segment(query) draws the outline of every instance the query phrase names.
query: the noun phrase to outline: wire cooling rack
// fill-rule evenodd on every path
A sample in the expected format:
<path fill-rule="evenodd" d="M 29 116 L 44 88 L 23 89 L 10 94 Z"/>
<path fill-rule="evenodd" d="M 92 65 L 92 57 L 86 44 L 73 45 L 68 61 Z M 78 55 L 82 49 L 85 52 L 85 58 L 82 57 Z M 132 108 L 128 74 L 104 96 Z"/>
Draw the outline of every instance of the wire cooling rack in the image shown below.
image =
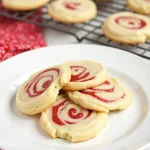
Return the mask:
<path fill-rule="evenodd" d="M 126 4 L 126 0 L 108 0 L 101 2 L 99 0 L 95 0 L 96 3 L 98 8 L 98 13 L 96 17 L 92 20 L 84 23 L 76 24 L 64 24 L 60 22 L 53 20 L 47 13 L 47 9 L 50 3 L 49 3 L 42 8 L 41 9 L 25 12 L 16 12 L 8 10 L 0 6 L 0 15 L 6 16 L 12 18 L 23 21 L 36 24 L 42 27 L 44 27 L 67 33 L 73 36 L 80 42 L 86 39 L 87 40 L 94 42 L 98 44 L 105 45 L 112 47 L 118 48 L 135 54 L 140 56 L 146 58 L 150 59 L 150 41 L 147 41 L 145 44 L 131 45 L 120 44 L 112 41 L 105 37 L 102 31 L 101 27 L 103 23 L 104 20 L 109 16 L 114 13 L 122 11 L 129 11 L 127 6 Z"/>

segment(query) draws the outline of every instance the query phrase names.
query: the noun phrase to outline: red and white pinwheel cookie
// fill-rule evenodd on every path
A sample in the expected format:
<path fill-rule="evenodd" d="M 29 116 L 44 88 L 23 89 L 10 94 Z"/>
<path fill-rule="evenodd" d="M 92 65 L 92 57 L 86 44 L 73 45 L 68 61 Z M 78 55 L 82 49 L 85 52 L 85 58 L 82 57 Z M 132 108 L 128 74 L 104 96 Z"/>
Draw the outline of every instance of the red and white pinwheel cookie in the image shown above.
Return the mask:
<path fill-rule="evenodd" d="M 59 66 L 54 66 L 43 70 L 34 74 L 26 81 L 22 84 L 18 90 L 16 97 L 16 103 L 17 107 L 22 113 L 32 115 L 39 113 L 43 111 L 49 107 L 56 101 L 56 97 L 58 96 L 59 91 L 64 85 L 70 81 L 71 75 L 71 70 L 69 67 L 62 65 L 57 65 Z"/>
<path fill-rule="evenodd" d="M 48 12 L 49 15 L 56 20 L 66 23 L 75 23 L 84 22 L 89 20 L 95 17 L 97 13 L 97 8 L 95 4 L 92 0 L 54 0 L 49 7 Z"/>
<path fill-rule="evenodd" d="M 128 44 L 132 44 L 145 43 L 146 39 L 149 38 L 150 38 L 150 18 L 146 17 L 146 16 L 134 13 L 128 12 L 121 12 L 112 15 L 108 18 L 106 19 L 102 28 L 105 35 L 112 40 L 116 41 L 117 42 Z"/>
<path fill-rule="evenodd" d="M 75 104 L 68 98 L 66 94 L 61 94 L 63 95 L 59 95 L 55 103 L 48 109 L 42 113 L 40 121 L 41 126 L 46 133 L 47 133 L 54 138 L 58 137 L 66 139 L 72 142 L 79 142 L 87 140 L 92 138 L 96 136 L 100 131 L 106 123 L 108 119 L 108 114 L 106 113 L 102 113 L 85 109 Z"/>
<path fill-rule="evenodd" d="M 70 61 L 65 63 L 65 65 L 69 66 L 71 68 L 72 72 L 70 83 L 69 81 L 63 88 L 63 90 L 80 90 L 85 89 L 96 86 L 105 81 L 107 77 L 107 72 L 105 68 L 100 64 L 96 62 L 88 61 Z"/>
<path fill-rule="evenodd" d="M 150 0 L 128 0 L 128 7 L 135 12 L 145 14 L 147 15 L 150 14 Z"/>
<path fill-rule="evenodd" d="M 51 0 L 2 0 L 2 4 L 4 7 L 12 10 L 16 10 L 23 11 L 35 9 L 43 6 Z"/>
<path fill-rule="evenodd" d="M 130 93 L 118 80 L 114 79 L 108 79 L 103 83 L 96 87 L 84 90 L 78 91 L 68 91 L 67 94 L 72 101 L 81 106 L 85 108 L 98 111 L 109 112 L 109 110 L 122 110 L 128 107 L 130 104 L 132 100 L 132 97 Z"/>

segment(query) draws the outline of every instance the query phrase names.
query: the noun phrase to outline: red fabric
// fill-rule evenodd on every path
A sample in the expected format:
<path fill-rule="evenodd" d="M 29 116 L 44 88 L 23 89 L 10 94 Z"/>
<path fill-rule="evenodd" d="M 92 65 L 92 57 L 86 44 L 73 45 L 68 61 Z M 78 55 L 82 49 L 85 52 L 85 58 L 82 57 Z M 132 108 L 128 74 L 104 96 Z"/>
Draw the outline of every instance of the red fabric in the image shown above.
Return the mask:
<path fill-rule="evenodd" d="M 46 41 L 42 33 L 42 31 L 40 27 L 36 25 L 23 22 L 12 19 L 6 17 L 0 16 L 0 61 L 2 61 L 25 51 L 37 48 L 42 47 L 47 45 Z"/>

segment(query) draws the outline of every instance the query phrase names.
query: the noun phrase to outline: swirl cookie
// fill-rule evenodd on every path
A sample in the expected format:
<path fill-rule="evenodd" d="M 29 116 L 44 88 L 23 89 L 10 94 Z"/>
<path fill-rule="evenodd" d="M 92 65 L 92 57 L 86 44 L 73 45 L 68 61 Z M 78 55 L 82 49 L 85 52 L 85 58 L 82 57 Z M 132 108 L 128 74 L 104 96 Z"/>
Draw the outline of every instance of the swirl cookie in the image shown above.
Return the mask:
<path fill-rule="evenodd" d="M 78 23 L 87 21 L 95 17 L 97 13 L 97 8 L 95 4 L 92 0 L 88 0 L 84 1 L 80 0 L 54 0 L 56 1 L 52 2 L 50 6 L 49 5 L 48 13 L 51 17 L 58 21 L 66 23 Z"/>
<path fill-rule="evenodd" d="M 150 0 L 128 0 L 128 7 L 135 12 L 148 15 L 150 14 Z"/>
<path fill-rule="evenodd" d="M 130 104 L 132 100 L 132 97 L 129 91 L 124 87 L 115 79 L 108 79 L 103 83 L 96 87 L 84 90 L 78 91 L 68 91 L 67 94 L 72 101 L 81 106 L 85 108 L 98 111 L 109 112 L 109 110 L 122 110 L 128 107 Z"/>
<path fill-rule="evenodd" d="M 45 132 L 49 134 L 52 138 L 56 138 L 58 137 L 66 139 L 72 142 L 79 142 L 91 139 L 97 135 L 106 123 L 108 119 L 108 114 L 106 113 L 102 113 L 85 109 L 75 104 L 68 98 L 66 94 L 64 94 L 58 96 L 56 102 L 48 109 L 42 113 L 40 121 L 41 126 Z"/>
<path fill-rule="evenodd" d="M 13 10 L 24 11 L 35 9 L 43 6 L 51 0 L 35 0 L 37 1 L 33 0 L 2 0 L 2 5 L 6 8 Z"/>
<path fill-rule="evenodd" d="M 70 82 L 67 83 L 63 88 L 63 90 L 80 90 L 85 89 L 99 85 L 99 84 L 104 82 L 107 77 L 107 72 L 105 68 L 100 64 L 95 62 L 89 61 L 70 61 L 65 63 L 65 65 L 69 66 L 71 69 L 71 78 Z"/>
<path fill-rule="evenodd" d="M 150 38 L 150 19 L 147 17 L 143 15 L 133 13 L 129 12 L 120 12 L 122 13 L 117 13 L 112 15 L 107 19 L 106 19 L 102 28 L 105 35 L 112 40 L 121 43 L 128 44 L 132 44 L 145 43 L 146 39 L 149 38 Z"/>
<path fill-rule="evenodd" d="M 59 91 L 65 84 L 69 82 L 71 75 L 71 70 L 70 68 L 63 65 L 57 65 L 59 66 L 54 66 L 41 71 L 34 74 L 26 81 L 22 84 L 18 90 L 16 97 L 16 103 L 17 107 L 22 113 L 32 115 L 39 113 L 43 111 L 49 107 L 56 101 L 56 97 L 58 96 Z"/>

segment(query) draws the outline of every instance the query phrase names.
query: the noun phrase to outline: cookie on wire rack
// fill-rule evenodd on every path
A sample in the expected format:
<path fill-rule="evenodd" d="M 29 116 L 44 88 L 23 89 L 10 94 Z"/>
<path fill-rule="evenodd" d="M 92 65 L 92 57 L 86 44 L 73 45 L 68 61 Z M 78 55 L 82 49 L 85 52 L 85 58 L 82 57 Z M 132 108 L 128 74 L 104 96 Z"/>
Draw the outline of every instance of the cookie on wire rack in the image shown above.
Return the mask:
<path fill-rule="evenodd" d="M 128 0 L 128 6 L 132 11 L 143 14 L 148 15 L 150 14 L 150 0 Z"/>
<path fill-rule="evenodd" d="M 149 40 L 150 36 L 150 18 L 147 18 L 149 17 L 143 15 L 130 12 L 120 12 L 112 15 L 105 20 L 103 25 L 102 28 L 105 36 L 114 41 L 125 44 L 136 44 L 145 43 L 148 38 Z"/>
<path fill-rule="evenodd" d="M 41 7 L 48 3 L 50 0 L 2 0 L 2 4 L 5 8 L 16 11 L 26 11 L 36 9 Z"/>
<path fill-rule="evenodd" d="M 95 3 L 91 0 L 54 0 L 50 5 L 48 9 L 48 14 L 54 19 L 61 22 L 66 23 L 79 23 L 88 21 L 92 19 L 96 16 L 97 12 L 97 8 Z"/>

